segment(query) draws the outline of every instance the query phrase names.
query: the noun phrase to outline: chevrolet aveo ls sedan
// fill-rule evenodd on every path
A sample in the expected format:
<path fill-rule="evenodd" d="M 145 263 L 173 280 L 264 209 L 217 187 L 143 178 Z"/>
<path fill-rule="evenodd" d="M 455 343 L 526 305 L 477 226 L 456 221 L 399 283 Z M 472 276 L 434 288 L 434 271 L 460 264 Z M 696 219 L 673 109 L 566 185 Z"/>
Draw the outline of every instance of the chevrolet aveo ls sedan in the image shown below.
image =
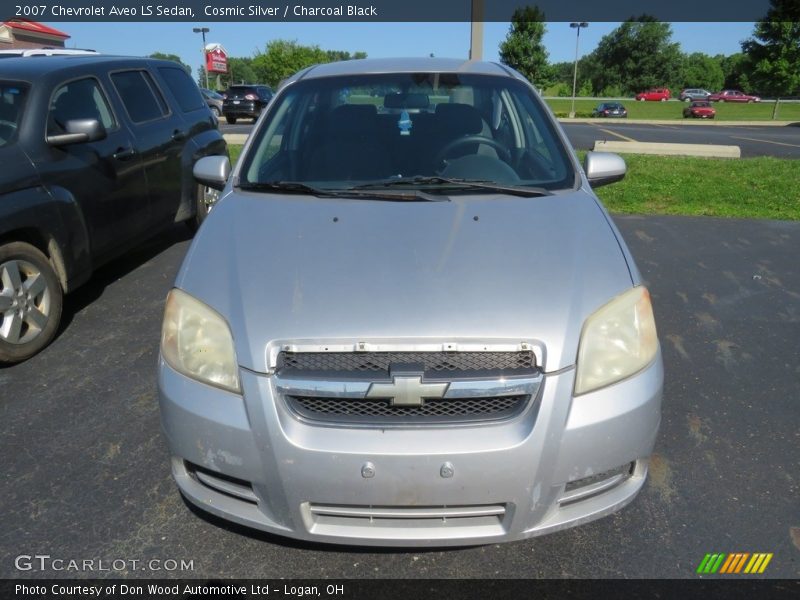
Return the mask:
<path fill-rule="evenodd" d="M 650 299 L 626 245 L 591 188 L 623 178 L 626 166 L 619 156 L 589 152 L 582 169 L 557 123 L 529 83 L 516 72 L 495 64 L 436 59 L 354 61 L 311 67 L 284 83 L 247 142 L 233 172 L 225 158 L 202 158 L 193 171 L 201 183 L 223 189 L 220 200 L 194 239 L 166 304 L 159 371 L 161 413 L 177 484 L 188 501 L 231 521 L 297 539 L 361 545 L 442 546 L 517 540 L 558 530 L 611 514 L 629 503 L 642 487 L 660 420 L 663 370 Z"/>

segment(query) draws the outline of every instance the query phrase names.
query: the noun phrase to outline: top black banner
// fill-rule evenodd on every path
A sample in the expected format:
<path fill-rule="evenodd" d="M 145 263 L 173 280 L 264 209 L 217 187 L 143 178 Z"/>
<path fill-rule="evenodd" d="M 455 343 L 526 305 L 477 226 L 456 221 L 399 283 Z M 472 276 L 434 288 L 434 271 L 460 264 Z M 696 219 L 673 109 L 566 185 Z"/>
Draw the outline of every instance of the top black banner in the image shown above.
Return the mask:
<path fill-rule="evenodd" d="M 547 22 L 569 22 L 573 21 L 616 22 L 647 15 L 664 22 L 752 22 L 764 19 L 770 5 L 769 0 L 539 0 L 532 2 L 521 0 L 345 0 L 341 3 L 329 0 L 161 0 L 115 0 L 99 2 L 95 0 L 2 0 L 0 19 L 24 18 L 48 22 L 91 21 L 106 22 L 149 22 L 190 21 L 205 22 L 328 22 L 345 21 L 368 22 L 455 22 L 464 21 L 509 22 L 515 10 L 527 6 L 537 6 Z M 800 0 L 790 0 L 800 5 Z"/>

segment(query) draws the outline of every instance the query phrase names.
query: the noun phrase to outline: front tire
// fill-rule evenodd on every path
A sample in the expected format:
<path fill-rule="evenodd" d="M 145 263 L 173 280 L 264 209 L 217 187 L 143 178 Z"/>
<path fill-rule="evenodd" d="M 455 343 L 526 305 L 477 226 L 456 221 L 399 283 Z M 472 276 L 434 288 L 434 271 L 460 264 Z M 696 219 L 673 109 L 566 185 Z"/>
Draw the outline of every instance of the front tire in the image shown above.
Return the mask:
<path fill-rule="evenodd" d="M 186 221 L 187 225 L 191 231 L 196 232 L 202 224 L 219 198 L 219 191 L 199 183 L 196 188 L 195 197 L 195 215 Z"/>
<path fill-rule="evenodd" d="M 211 106 L 210 109 L 216 118 L 219 119 L 221 115 L 220 110 L 219 108 L 215 106 Z"/>
<path fill-rule="evenodd" d="M 237 120 L 237 118 L 236 117 L 226 116 L 226 121 L 227 123 L 232 125 L 236 124 Z"/>
<path fill-rule="evenodd" d="M 32 357 L 51 342 L 57 331 L 62 311 L 63 295 L 62 289 L 54 270 L 46 256 L 32 245 L 22 242 L 11 242 L 0 246 L 0 363 L 16 363 Z"/>

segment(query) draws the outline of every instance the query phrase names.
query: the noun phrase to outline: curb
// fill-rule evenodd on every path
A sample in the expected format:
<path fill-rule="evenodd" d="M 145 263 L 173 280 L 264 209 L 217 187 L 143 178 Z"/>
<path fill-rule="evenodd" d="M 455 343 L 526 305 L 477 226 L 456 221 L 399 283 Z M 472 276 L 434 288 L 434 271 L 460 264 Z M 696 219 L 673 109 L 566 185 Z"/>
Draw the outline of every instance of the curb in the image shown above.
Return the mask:
<path fill-rule="evenodd" d="M 227 133 L 229 134 L 223 134 L 223 137 L 228 144 L 243 145 L 248 137 L 248 134 Z"/>
<path fill-rule="evenodd" d="M 690 156 L 724 158 L 741 158 L 741 152 L 739 146 L 723 145 L 699 144 L 660 143 L 644 142 L 606 141 L 598 140 L 594 143 L 593 151 L 598 151 L 620 153 L 649 154 L 675 156 Z"/>
<path fill-rule="evenodd" d="M 756 126 L 775 127 L 800 126 L 800 122 L 792 121 L 734 121 L 699 119 L 666 120 L 603 118 L 605 119 L 591 118 L 558 118 L 558 121 L 563 124 L 576 123 L 599 124 L 646 125 L 667 125 L 690 126 L 747 126 L 752 127 Z"/>

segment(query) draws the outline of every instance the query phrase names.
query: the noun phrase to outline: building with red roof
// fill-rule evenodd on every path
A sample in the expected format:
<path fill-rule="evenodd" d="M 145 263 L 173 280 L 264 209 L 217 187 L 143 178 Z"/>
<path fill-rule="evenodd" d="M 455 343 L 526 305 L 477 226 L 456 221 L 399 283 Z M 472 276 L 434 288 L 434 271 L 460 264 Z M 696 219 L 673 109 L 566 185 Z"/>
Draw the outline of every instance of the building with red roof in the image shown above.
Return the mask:
<path fill-rule="evenodd" d="M 70 37 L 67 33 L 37 22 L 26 19 L 11 19 L 0 24 L 0 49 L 32 49 L 45 47 L 64 48 L 66 39 Z"/>

